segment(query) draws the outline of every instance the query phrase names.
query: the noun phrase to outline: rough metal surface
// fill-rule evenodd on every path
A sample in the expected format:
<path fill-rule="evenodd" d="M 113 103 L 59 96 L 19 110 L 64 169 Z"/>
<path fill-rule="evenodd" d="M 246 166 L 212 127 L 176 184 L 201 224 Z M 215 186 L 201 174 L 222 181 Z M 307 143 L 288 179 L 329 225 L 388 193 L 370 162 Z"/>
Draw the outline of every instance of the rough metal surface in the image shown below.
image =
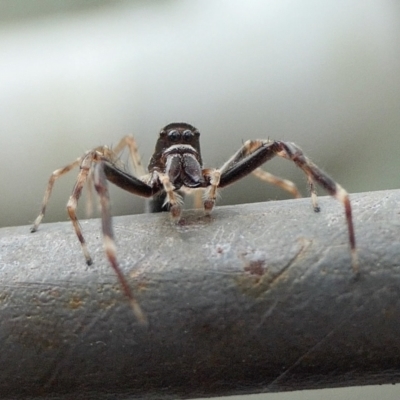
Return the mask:
<path fill-rule="evenodd" d="M 313 213 L 309 199 L 274 202 L 216 208 L 211 218 L 204 217 L 201 211 L 184 211 L 182 224 L 178 226 L 172 224 L 167 213 L 114 218 L 120 264 L 149 319 L 149 326 L 141 326 L 136 321 L 103 254 L 99 220 L 83 221 L 82 226 L 95 264 L 87 268 L 70 222 L 42 225 L 37 233 L 31 234 L 28 226 L 0 229 L 0 398 L 47 398 L 104 399 L 131 398 L 152 399 L 185 398 L 396 382 L 400 382 L 400 190 L 351 195 L 359 252 L 361 276 L 355 280 L 351 266 L 343 207 L 329 197 L 320 198 L 321 213 Z"/>

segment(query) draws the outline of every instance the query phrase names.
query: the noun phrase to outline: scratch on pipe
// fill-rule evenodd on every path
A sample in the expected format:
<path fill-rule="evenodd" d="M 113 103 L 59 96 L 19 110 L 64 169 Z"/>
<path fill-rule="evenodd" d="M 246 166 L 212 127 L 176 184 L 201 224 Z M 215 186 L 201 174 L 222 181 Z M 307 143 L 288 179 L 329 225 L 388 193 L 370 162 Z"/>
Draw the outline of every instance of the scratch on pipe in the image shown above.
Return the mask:
<path fill-rule="evenodd" d="M 307 357 L 314 351 L 323 344 L 338 331 L 340 331 L 344 325 L 356 315 L 361 308 L 365 308 L 369 304 L 375 302 L 374 296 L 378 293 L 382 291 L 386 291 L 387 287 L 383 287 L 376 290 L 373 290 L 371 294 L 367 296 L 362 296 L 370 299 L 368 302 L 360 304 L 354 311 L 347 316 L 343 318 L 343 320 L 331 330 L 313 346 L 296 360 L 292 365 L 270 383 L 268 385 L 268 389 L 273 390 L 273 386 L 286 376 L 296 367 Z"/>
<path fill-rule="evenodd" d="M 353 318 L 357 311 L 355 311 L 343 319 L 343 321 L 330 331 L 313 346 L 307 351 L 298 358 L 295 362 L 276 378 L 272 382 L 268 384 L 267 388 L 272 391 L 274 386 L 281 380 L 285 377 L 307 357 L 315 350 L 328 340 L 335 333 L 340 330 L 343 325 Z"/>
<path fill-rule="evenodd" d="M 256 260 L 244 260 L 245 264 L 244 268 L 245 274 L 242 274 L 235 279 L 242 292 L 254 298 L 257 298 L 264 295 L 269 292 L 269 290 L 279 282 L 279 280 L 284 278 L 287 272 L 307 250 L 312 242 L 303 238 L 301 240 L 301 247 L 287 263 L 286 265 L 281 268 L 278 272 L 274 274 L 268 271 L 268 266 L 265 266 L 266 262 L 265 258 L 259 258 Z M 243 259 L 243 254 L 239 257 Z"/>
<path fill-rule="evenodd" d="M 277 273 L 272 279 L 269 283 L 270 287 L 272 286 L 279 281 L 279 280 L 283 275 L 292 265 L 296 263 L 298 259 L 302 257 L 302 256 L 308 249 L 312 243 L 312 240 L 304 239 L 306 238 L 301 238 L 299 241 L 301 242 L 301 246 L 299 250 L 294 256 L 291 260 L 289 260 L 288 264 Z"/>

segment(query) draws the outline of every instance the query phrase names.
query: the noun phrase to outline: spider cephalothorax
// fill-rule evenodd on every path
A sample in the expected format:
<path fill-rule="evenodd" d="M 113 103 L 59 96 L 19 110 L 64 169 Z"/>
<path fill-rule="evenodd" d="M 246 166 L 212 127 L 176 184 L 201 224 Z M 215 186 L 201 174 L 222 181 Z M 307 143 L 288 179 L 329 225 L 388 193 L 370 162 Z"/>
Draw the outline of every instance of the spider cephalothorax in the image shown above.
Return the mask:
<path fill-rule="evenodd" d="M 346 191 L 306 157 L 300 148 L 295 143 L 259 139 L 246 141 L 238 151 L 219 168 L 203 168 L 199 140 L 200 132 L 188 123 L 171 123 L 161 130 L 146 173 L 141 163 L 134 137 L 125 136 L 114 149 L 102 146 L 89 151 L 72 163 L 52 173 L 43 200 L 42 209 L 31 230 L 36 231 L 43 217 L 55 180 L 76 166 L 80 166 L 80 171 L 74 188 L 67 205 L 68 212 L 81 245 L 87 264 L 92 263 L 76 214 L 77 203 L 86 182 L 93 182 L 99 196 L 102 212 L 102 228 L 105 251 L 108 259 L 115 271 L 125 293 L 129 299 L 136 315 L 143 322 L 145 318 L 127 282 L 118 265 L 109 203 L 108 181 L 129 192 L 147 198 L 162 195 L 174 221 L 179 221 L 181 215 L 182 203 L 178 190 L 189 191 L 204 188 L 203 206 L 206 213 L 210 213 L 214 207 L 218 189 L 225 187 L 251 173 L 263 180 L 277 185 L 290 192 L 296 197 L 301 196 L 292 182 L 278 178 L 260 169 L 260 166 L 275 156 L 279 156 L 293 161 L 307 176 L 314 210 L 319 211 L 314 183 L 319 184 L 344 205 L 354 272 L 358 272 L 358 265 L 350 199 Z M 125 147 L 129 148 L 134 174 L 129 173 L 119 159 L 119 155 Z"/>
<path fill-rule="evenodd" d="M 171 149 L 172 147 L 184 149 L 186 148 L 194 154 L 197 161 L 202 165 L 199 137 L 200 135 L 199 131 L 191 125 L 186 123 L 171 123 L 165 127 L 160 131 L 158 140 L 157 140 L 154 153 L 150 160 L 148 167 L 149 171 L 156 167 L 162 169 L 165 165 L 165 157 L 167 150 Z"/>

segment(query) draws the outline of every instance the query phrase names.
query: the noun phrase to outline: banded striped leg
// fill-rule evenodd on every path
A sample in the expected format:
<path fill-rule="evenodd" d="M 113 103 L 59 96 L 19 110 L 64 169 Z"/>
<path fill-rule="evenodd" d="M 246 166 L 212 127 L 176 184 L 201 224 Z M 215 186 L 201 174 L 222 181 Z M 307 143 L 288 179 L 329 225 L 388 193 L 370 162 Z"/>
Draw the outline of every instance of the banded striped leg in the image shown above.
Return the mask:
<path fill-rule="evenodd" d="M 88 218 L 92 216 L 93 208 L 93 187 L 94 187 L 92 174 L 88 174 L 86 181 L 86 215 Z"/>
<path fill-rule="evenodd" d="M 130 302 L 133 311 L 139 322 L 146 324 L 147 320 L 145 315 L 142 311 L 138 302 L 134 296 L 130 287 L 124 275 L 120 269 L 116 254 L 116 248 L 112 224 L 112 219 L 110 211 L 110 203 L 107 179 L 104 170 L 104 162 L 98 162 L 94 168 L 94 186 L 100 198 L 100 202 L 102 213 L 102 223 L 103 243 L 105 252 L 108 259 L 117 276 L 125 295 L 126 295 Z"/>
<path fill-rule="evenodd" d="M 195 209 L 199 209 L 202 208 L 203 205 L 204 189 L 194 189 L 191 194 L 193 197 L 193 206 Z"/>
<path fill-rule="evenodd" d="M 321 186 L 327 190 L 329 194 L 341 202 L 344 206 L 349 238 L 353 269 L 355 273 L 358 273 L 359 269 L 351 206 L 348 193 L 339 185 L 307 158 L 299 147 L 292 143 L 278 141 L 260 140 L 249 140 L 226 162 L 220 170 L 221 174 L 219 186 L 222 188 L 231 184 L 249 174 L 277 155 L 292 161 L 306 173 L 311 191 L 311 197 L 315 212 L 319 210 L 314 182 L 318 182 Z"/>
<path fill-rule="evenodd" d="M 101 156 L 107 158 L 112 162 L 117 162 L 117 155 L 111 150 L 105 146 L 101 146 L 87 152 L 81 157 L 77 158 L 74 162 L 56 170 L 52 173 L 50 177 L 47 185 L 42 203 L 41 211 L 38 216 L 35 220 L 30 232 L 36 232 L 39 226 L 45 215 L 46 208 L 52 192 L 54 184 L 56 180 L 70 171 L 74 168 L 78 166 L 83 164 L 85 159 L 89 156 L 90 162 L 89 160 L 90 165 L 96 157 Z M 91 206 L 92 200 L 90 190 L 89 192 L 87 210 L 89 215 L 91 212 Z M 90 175 L 86 174 L 86 181 L 89 187 L 91 184 L 91 179 Z"/>
<path fill-rule="evenodd" d="M 262 168 L 257 168 L 251 173 L 254 175 L 258 178 L 266 182 L 277 186 L 286 191 L 290 193 L 296 198 L 300 198 L 302 197 L 299 191 L 294 183 L 288 180 L 277 177 L 274 175 L 261 169 Z"/>
<path fill-rule="evenodd" d="M 94 150 L 87 153 L 84 157 L 81 163 L 80 167 L 80 171 L 76 182 L 71 195 L 68 201 L 67 206 L 67 210 L 75 231 L 78 238 L 80 242 L 82 249 L 87 265 L 92 265 L 92 259 L 87 248 L 86 242 L 83 236 L 82 232 L 76 213 L 77 204 L 80 197 L 82 193 L 82 190 L 91 172 L 92 164 L 98 158 L 97 152 Z"/>
<path fill-rule="evenodd" d="M 42 203 L 41 211 L 38 216 L 35 220 L 30 232 L 36 232 L 45 214 L 48 201 L 49 201 L 55 181 L 59 178 L 67 173 L 80 164 L 82 160 L 82 157 L 80 157 L 72 163 L 62 168 L 56 170 L 52 173 L 50 177 L 47 185 Z"/>
<path fill-rule="evenodd" d="M 318 204 L 316 188 L 315 189 L 315 185 L 311 177 L 308 175 L 307 177 L 308 181 L 309 189 L 312 202 L 314 211 L 317 212 L 321 211 L 320 210 L 320 208 Z"/>
<path fill-rule="evenodd" d="M 203 171 L 203 175 L 209 177 L 210 181 L 210 186 L 206 190 L 204 194 L 204 200 L 203 204 L 206 215 L 209 215 L 214 207 L 217 195 L 217 189 L 219 185 L 221 175 L 221 171 L 217 169 L 213 170 L 208 169 Z"/>
<path fill-rule="evenodd" d="M 179 221 L 181 214 L 183 201 L 182 197 L 176 192 L 173 190 L 175 189 L 170 180 L 167 174 L 157 172 L 157 176 L 162 185 L 166 195 L 164 205 L 169 204 L 170 206 L 170 213 L 172 218 L 175 222 Z"/>
<path fill-rule="evenodd" d="M 113 151 L 117 154 L 121 154 L 124 148 L 127 147 L 129 151 L 130 158 L 135 176 L 141 178 L 149 177 L 142 163 L 141 158 L 136 141 L 133 136 L 130 135 L 123 137 L 117 145 L 113 147 Z M 160 198 L 156 197 L 153 197 L 146 200 L 146 212 L 160 212 L 168 201 L 166 197 L 164 198 L 160 196 Z"/>
<path fill-rule="evenodd" d="M 276 176 L 268 172 L 261 169 L 262 168 L 257 168 L 252 172 L 254 176 L 263 181 L 277 186 L 293 195 L 294 198 L 301 198 L 302 196 L 294 183 L 289 180 L 283 179 Z M 193 207 L 196 209 L 201 208 L 203 204 L 202 197 L 206 197 L 206 193 L 202 196 L 203 189 L 197 189 L 193 190 L 187 190 L 187 194 L 191 195 L 193 198 Z M 311 197 L 316 193 L 315 188 L 310 184 Z M 317 204 L 316 199 L 313 202 L 315 211 L 320 211 Z M 185 194 L 185 189 L 181 189 Z"/>
<path fill-rule="evenodd" d="M 359 273 L 359 267 L 354 229 L 352 217 L 352 211 L 349 196 L 345 189 L 333 180 L 310 160 L 305 156 L 300 148 L 293 143 L 281 142 L 274 142 L 271 147 L 273 147 L 273 151 L 279 156 L 291 160 L 306 173 L 311 190 L 312 199 L 314 207 L 318 207 L 316 201 L 317 197 L 314 188 L 314 182 L 318 182 L 329 194 L 338 200 L 344 205 L 346 218 L 348 229 L 349 240 L 351 252 L 353 269 L 355 273 Z"/>
<path fill-rule="evenodd" d="M 121 139 L 119 143 L 113 148 L 113 152 L 118 156 L 123 150 L 126 146 L 128 148 L 130 155 L 130 159 L 132 163 L 136 176 L 140 177 L 146 174 L 145 168 L 143 166 L 136 142 L 133 136 L 126 136 Z"/>
<path fill-rule="evenodd" d="M 116 146 L 111 149 L 106 146 L 100 147 L 96 149 L 109 161 L 119 168 L 123 170 L 124 166 L 119 157 L 126 146 L 129 150 L 130 158 L 135 175 L 139 177 L 144 176 L 146 173 L 142 163 L 141 159 L 136 142 L 133 136 L 124 136 L 119 142 Z M 93 185 L 92 178 L 89 174 L 87 181 L 87 194 L 86 213 L 89 217 L 92 213 L 92 208 L 93 200 L 92 191 Z"/>
<path fill-rule="evenodd" d="M 249 140 L 229 159 L 223 164 L 221 168 L 215 170 L 207 169 L 203 170 L 203 175 L 209 177 L 210 186 L 206 191 L 204 197 L 204 207 L 206 214 L 210 214 L 215 204 L 217 193 L 217 189 L 220 185 L 221 175 L 223 175 L 239 164 L 244 166 L 240 175 L 246 175 L 251 172 L 252 172 L 262 180 L 279 186 L 295 195 L 295 197 L 301 197 L 300 193 L 292 182 L 278 178 L 264 171 L 259 168 L 255 168 L 250 165 L 246 166 L 246 160 L 252 160 L 252 154 L 262 146 L 262 141 L 253 141 Z"/>

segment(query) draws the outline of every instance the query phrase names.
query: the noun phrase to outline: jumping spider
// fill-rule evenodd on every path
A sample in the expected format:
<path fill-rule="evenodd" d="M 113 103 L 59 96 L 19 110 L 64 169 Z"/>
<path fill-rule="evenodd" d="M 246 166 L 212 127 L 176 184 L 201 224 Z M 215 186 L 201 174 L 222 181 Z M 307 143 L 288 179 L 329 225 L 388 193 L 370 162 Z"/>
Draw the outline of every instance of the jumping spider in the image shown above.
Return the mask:
<path fill-rule="evenodd" d="M 67 210 L 81 245 L 87 264 L 92 264 L 92 260 L 87 248 L 76 214 L 76 207 L 85 183 L 93 184 L 99 196 L 101 206 L 103 239 L 106 256 L 117 275 L 124 292 L 129 299 L 135 314 L 140 321 L 145 321 L 145 317 L 126 280 L 118 265 L 113 231 L 107 180 L 129 192 L 147 198 L 163 194 L 173 220 L 180 221 L 182 200 L 177 190 L 190 190 L 198 188 L 204 188 L 203 206 L 206 214 L 210 213 L 214 207 L 218 188 L 223 188 L 251 173 L 266 181 L 277 185 L 290 192 L 296 197 L 301 196 L 292 182 L 278 178 L 258 168 L 276 155 L 293 161 L 307 176 L 314 211 L 319 211 L 315 187 L 315 181 L 319 184 L 344 205 L 354 272 L 358 273 L 358 265 L 351 207 L 348 193 L 337 183 L 307 158 L 299 147 L 289 142 L 265 140 L 249 140 L 226 162 L 219 169 L 203 168 L 199 140 L 200 132 L 188 123 L 171 123 L 163 128 L 159 134 L 154 153 L 150 160 L 147 175 L 140 161 L 135 140 L 130 136 L 124 137 L 115 148 L 111 149 L 106 146 L 101 146 L 87 152 L 72 163 L 52 173 L 45 192 L 41 211 L 30 231 L 35 232 L 43 219 L 55 180 L 75 167 L 80 168 L 76 183 L 67 204 Z M 126 146 L 129 150 L 132 163 L 137 176 L 132 175 L 126 171 L 118 156 Z"/>

